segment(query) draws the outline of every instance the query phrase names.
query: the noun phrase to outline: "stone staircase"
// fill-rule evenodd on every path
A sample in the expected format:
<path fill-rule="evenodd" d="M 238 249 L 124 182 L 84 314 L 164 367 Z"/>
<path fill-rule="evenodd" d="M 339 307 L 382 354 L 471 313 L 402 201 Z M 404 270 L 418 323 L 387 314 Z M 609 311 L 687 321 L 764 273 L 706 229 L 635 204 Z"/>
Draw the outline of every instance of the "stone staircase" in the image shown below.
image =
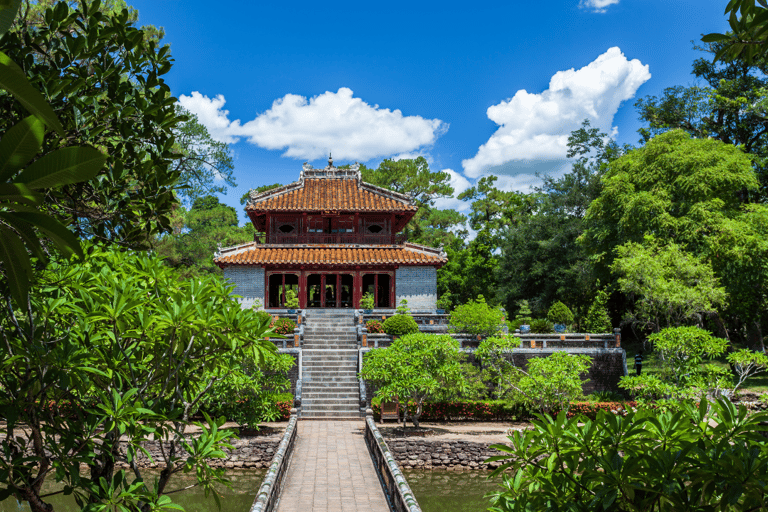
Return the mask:
<path fill-rule="evenodd" d="M 302 381 L 302 419 L 327 419 L 360 418 L 359 397 L 359 386 L 357 377 L 358 363 L 357 338 L 353 310 L 311 309 L 306 312 L 304 331 Z"/>

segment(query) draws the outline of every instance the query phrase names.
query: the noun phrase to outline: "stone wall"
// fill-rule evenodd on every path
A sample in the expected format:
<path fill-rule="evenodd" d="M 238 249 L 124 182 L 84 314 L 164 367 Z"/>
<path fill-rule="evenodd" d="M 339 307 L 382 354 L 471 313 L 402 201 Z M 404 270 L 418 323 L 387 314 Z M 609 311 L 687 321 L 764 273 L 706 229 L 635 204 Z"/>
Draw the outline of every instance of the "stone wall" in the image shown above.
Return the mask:
<path fill-rule="evenodd" d="M 237 468 L 268 468 L 281 440 L 281 435 L 272 435 L 268 437 L 246 437 L 229 442 L 233 445 L 233 450 L 225 450 L 227 457 L 222 459 L 210 459 L 209 463 L 214 467 Z M 139 452 L 136 458 L 139 467 L 148 468 L 163 467 L 163 460 L 159 441 L 149 441 L 142 444 L 152 456 L 153 462 L 143 453 Z M 179 454 L 182 458 L 187 456 L 186 452 L 178 446 Z M 124 449 L 121 449 L 121 458 L 124 462 Z M 127 468 L 127 463 L 123 462 L 118 465 Z"/>
<path fill-rule="evenodd" d="M 489 457 L 502 454 L 498 451 L 490 448 L 488 444 L 464 441 L 431 440 L 427 438 L 387 438 L 386 442 L 398 464 L 402 468 L 433 469 L 492 469 L 497 467 L 501 464 L 497 462 L 487 464 L 482 463 Z"/>
<path fill-rule="evenodd" d="M 402 299 L 408 300 L 408 306 L 412 311 L 421 310 L 429 310 L 433 311 L 436 307 L 437 293 L 437 283 L 436 268 L 429 266 L 404 266 L 398 268 L 396 272 L 396 305 L 398 305 Z"/>
<path fill-rule="evenodd" d="M 224 277 L 230 280 L 235 286 L 233 294 L 241 297 L 239 300 L 243 309 L 252 307 L 257 299 L 263 307 L 264 303 L 265 280 L 265 273 L 263 267 L 257 266 L 228 266 L 223 269 L 223 273 Z"/>

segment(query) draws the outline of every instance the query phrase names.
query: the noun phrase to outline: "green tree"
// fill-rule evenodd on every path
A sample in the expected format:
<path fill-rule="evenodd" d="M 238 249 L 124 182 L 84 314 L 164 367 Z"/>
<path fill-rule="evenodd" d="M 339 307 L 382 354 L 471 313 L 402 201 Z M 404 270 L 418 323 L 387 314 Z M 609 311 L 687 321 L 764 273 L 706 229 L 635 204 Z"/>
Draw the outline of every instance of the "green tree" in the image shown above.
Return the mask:
<path fill-rule="evenodd" d="M 208 131 L 198 120 L 196 115 L 176 105 L 176 112 L 178 116 L 187 118 L 187 120 L 179 124 L 175 132 L 175 138 L 177 157 L 174 163 L 174 171 L 179 174 L 177 189 L 178 194 L 185 202 L 189 203 L 206 194 L 226 193 L 226 185 L 235 187 L 236 183 L 233 174 L 234 169 L 231 150 L 227 144 L 213 140 Z"/>
<path fill-rule="evenodd" d="M 545 177 L 543 185 L 527 196 L 526 200 L 529 204 L 528 213 L 509 225 L 502 244 L 497 279 L 499 283 L 499 298 L 510 310 L 518 300 L 529 300 L 533 309 L 543 315 L 548 305 L 560 299 L 573 306 L 577 316 L 582 318 L 591 299 L 596 275 L 589 254 L 576 242 L 585 229 L 584 216 L 591 202 L 600 195 L 602 188 L 601 178 L 609 162 L 617 158 L 625 149 L 607 141 L 607 135 L 585 120 L 581 127 L 571 133 L 568 139 L 568 157 L 573 161 L 572 170 L 560 178 Z M 608 275 L 603 275 L 602 280 L 608 283 Z"/>
<path fill-rule="evenodd" d="M 155 251 L 168 265 L 179 270 L 184 277 L 214 273 L 221 274 L 220 269 L 213 264 L 213 257 L 219 247 L 228 247 L 253 241 L 256 233 L 251 223 L 239 228 L 237 212 L 234 208 L 221 203 L 216 196 L 209 195 L 196 198 L 190 209 L 179 208 L 173 220 L 173 232 L 159 237 L 155 242 Z"/>
<path fill-rule="evenodd" d="M 485 176 L 480 179 L 475 186 L 471 187 L 458 195 L 458 199 L 471 202 L 469 218 L 469 226 L 475 231 L 487 233 L 486 237 L 488 241 L 495 249 L 501 246 L 501 236 L 508 226 L 517 224 L 521 215 L 528 214 L 530 206 L 524 194 L 512 191 L 508 192 L 497 189 L 494 185 L 498 178 L 494 176 Z"/>
<path fill-rule="evenodd" d="M 635 104 L 641 119 L 649 124 L 640 130 L 644 143 L 656 135 L 672 129 L 683 129 L 697 139 L 713 138 L 738 147 L 753 157 L 753 165 L 761 184 L 760 189 L 747 194 L 746 189 L 741 196 L 743 201 L 755 200 L 763 201 L 768 191 L 768 122 L 765 103 L 768 99 L 768 81 L 764 64 L 750 65 L 740 60 L 724 63 L 712 62 L 711 54 L 716 54 L 722 44 L 711 44 L 696 48 L 710 54 L 694 61 L 692 73 L 702 85 L 669 87 L 665 89 L 660 97 L 650 96 L 638 100 Z"/>
<path fill-rule="evenodd" d="M 99 11 L 100 2 L 80 2 L 75 9 L 62 2 L 46 11 L 45 23 L 32 30 L 11 30 L 0 39 L 0 49 L 13 61 L 19 64 L 35 89 L 41 92 L 61 122 L 62 134 L 47 133 L 42 142 L 42 155 L 71 146 L 91 145 L 107 155 L 107 162 L 94 180 L 43 189 L 45 213 L 67 225 L 79 236 L 137 247 L 146 246 L 148 238 L 169 228 L 169 215 L 176 203 L 174 187 L 180 173 L 173 168 L 174 129 L 181 120 L 173 108 L 176 102 L 162 76 L 170 70 L 172 62 L 168 46 L 158 47 L 144 31 L 133 26 L 128 10 L 104 14 Z M 9 94 L 0 97 L 0 133 L 5 133 L 28 114 Z"/>
<path fill-rule="evenodd" d="M 721 45 L 715 56 L 715 60 L 736 61 L 743 61 L 747 63 L 760 62 L 765 62 L 768 51 L 768 4 L 765 0 L 730 0 L 726 6 L 725 13 L 729 18 L 730 32 L 725 34 L 715 33 L 704 35 L 701 40 L 707 43 L 717 43 Z"/>
<path fill-rule="evenodd" d="M 451 197 L 453 189 L 450 185 L 450 174 L 440 171 L 431 171 L 425 157 L 418 157 L 414 159 L 406 159 L 398 160 L 384 159 L 375 171 L 364 166 L 360 167 L 362 180 L 369 183 L 410 196 L 415 202 L 419 209 L 403 231 L 411 242 L 426 244 L 449 245 L 458 237 L 467 236 L 461 227 L 465 221 L 465 216 L 453 210 L 435 210 L 435 201 L 439 198 Z"/>
<path fill-rule="evenodd" d="M 85 262 L 61 261 L 38 274 L 29 308 L 14 308 L 10 301 L 4 302 L 0 323 L 0 405 L 7 435 L 3 444 L 1 500 L 11 496 L 28 503 L 33 512 L 50 512 L 51 507 L 39 492 L 44 481 L 52 480 L 74 496 L 80 508 L 116 508 L 146 512 L 173 506 L 167 496 L 169 480 L 174 473 L 196 471 L 199 484 L 211 491 L 214 485 L 224 481 L 223 470 L 212 468 L 207 459 L 223 457 L 230 433 L 219 430 L 223 419 L 204 425 L 200 437 L 185 438 L 184 431 L 203 396 L 216 381 L 230 374 L 228 360 L 251 357 L 259 363 L 276 351 L 273 344 L 263 337 L 269 324 L 258 319 L 254 310 L 243 310 L 230 294 L 233 288 L 214 276 L 183 281 L 156 257 L 90 247 Z M 163 458 L 155 461 L 162 471 L 151 488 L 135 463 L 143 442 L 153 439 L 167 443 Z M 130 471 L 115 469 L 121 450 L 126 450 Z M 81 474 L 81 464 L 90 469 Z"/>
<path fill-rule="evenodd" d="M 450 316 L 449 328 L 451 332 L 485 336 L 492 336 L 501 331 L 504 325 L 505 317 L 504 312 L 499 308 L 488 305 L 483 295 L 479 295 L 475 300 L 471 300 L 454 308 Z"/>
<path fill-rule="evenodd" d="M 607 308 L 608 294 L 604 289 L 599 289 L 595 295 L 594 301 L 592 302 L 582 326 L 583 332 L 590 333 L 604 333 L 612 331 L 612 326 L 610 316 Z"/>
<path fill-rule="evenodd" d="M 366 354 L 360 374 L 361 378 L 377 387 L 376 396 L 386 400 L 396 400 L 401 403 L 414 402 L 415 410 L 409 415 L 414 426 L 418 427 L 424 401 L 427 397 L 441 389 L 451 389 L 462 390 L 466 384 L 463 379 L 461 362 L 464 356 L 459 347 L 459 343 L 450 336 L 416 333 L 403 336 L 394 341 L 389 347 L 372 350 Z"/>
<path fill-rule="evenodd" d="M 702 324 L 704 314 L 713 313 L 726 304 L 726 293 L 708 263 L 685 251 L 675 244 L 660 246 L 652 237 L 648 237 L 642 245 L 630 242 L 616 248 L 616 257 L 611 268 L 617 277 L 617 286 L 634 304 L 635 310 L 630 312 L 627 319 L 644 329 L 649 328 L 654 331 L 691 322 Z"/>

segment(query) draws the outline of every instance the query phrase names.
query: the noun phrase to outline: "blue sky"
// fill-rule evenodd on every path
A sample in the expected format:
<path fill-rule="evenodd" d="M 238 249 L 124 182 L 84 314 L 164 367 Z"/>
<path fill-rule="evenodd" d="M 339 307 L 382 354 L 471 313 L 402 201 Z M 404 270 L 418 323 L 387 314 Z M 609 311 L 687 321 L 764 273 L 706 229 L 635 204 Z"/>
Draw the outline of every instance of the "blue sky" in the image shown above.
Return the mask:
<path fill-rule="evenodd" d="M 331 150 L 336 164 L 358 161 L 374 168 L 383 158 L 425 155 L 432 169 L 450 171 L 458 192 L 488 173 L 500 176 L 499 183 L 507 189 L 528 190 L 538 172 L 558 175 L 566 171 L 565 140 L 585 117 L 623 143 L 637 143 L 639 123 L 633 104 L 637 98 L 660 93 L 666 86 L 694 84 L 690 64 L 702 54 L 691 47 L 701 34 L 726 31 L 725 0 L 555 0 L 548 2 L 326 2 L 205 2 L 194 0 L 128 0 L 140 12 L 140 23 L 163 26 L 176 63 L 165 79 L 183 105 L 196 113 L 214 137 L 232 144 L 237 184 L 221 200 L 240 209 L 239 197 L 249 189 L 263 184 L 296 181 L 303 161 L 323 167 Z M 451 199 L 440 201 L 442 207 L 466 207 Z"/>

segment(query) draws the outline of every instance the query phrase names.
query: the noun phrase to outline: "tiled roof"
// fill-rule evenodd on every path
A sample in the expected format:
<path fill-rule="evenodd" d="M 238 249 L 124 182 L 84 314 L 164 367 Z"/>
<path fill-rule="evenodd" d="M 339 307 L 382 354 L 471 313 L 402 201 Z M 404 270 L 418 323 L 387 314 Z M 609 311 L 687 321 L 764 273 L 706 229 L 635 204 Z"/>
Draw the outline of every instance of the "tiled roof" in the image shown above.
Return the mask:
<path fill-rule="evenodd" d="M 393 212 L 416 211 L 418 207 L 406 196 L 353 179 L 334 179 L 312 178 L 302 180 L 283 187 L 254 196 L 247 204 L 246 211 L 347 211 L 362 212 L 385 211 Z"/>
<path fill-rule="evenodd" d="M 442 266 L 447 260 L 445 254 L 438 250 L 413 244 L 397 245 L 377 245 L 365 246 L 335 245 L 302 246 L 282 245 L 265 245 L 252 243 L 228 249 L 224 249 L 215 257 L 215 263 L 221 267 L 229 265 L 308 265 L 331 266 L 366 265 L 429 265 Z"/>

